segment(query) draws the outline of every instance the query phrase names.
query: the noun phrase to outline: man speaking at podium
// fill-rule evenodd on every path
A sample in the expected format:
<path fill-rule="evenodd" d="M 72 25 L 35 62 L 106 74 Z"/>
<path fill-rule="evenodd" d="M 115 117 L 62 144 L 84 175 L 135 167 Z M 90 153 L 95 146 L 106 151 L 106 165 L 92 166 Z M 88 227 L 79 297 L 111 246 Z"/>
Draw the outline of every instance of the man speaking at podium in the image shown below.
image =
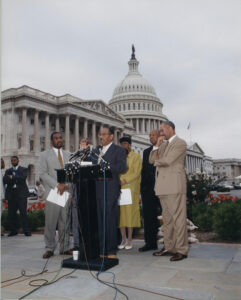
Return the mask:
<path fill-rule="evenodd" d="M 100 130 L 99 135 L 100 145 L 92 151 L 97 155 L 91 155 L 91 159 L 93 163 L 100 163 L 101 158 L 109 164 L 112 174 L 112 179 L 106 180 L 106 186 L 104 190 L 104 181 L 96 181 L 96 199 L 97 205 L 98 225 L 99 237 L 100 253 L 103 254 L 104 240 L 104 204 L 105 206 L 105 244 L 105 255 L 109 258 L 116 258 L 117 244 L 118 209 L 118 200 L 120 193 L 120 186 L 119 175 L 126 170 L 126 151 L 121 147 L 113 143 L 114 135 L 114 128 L 104 125 Z M 81 148 L 85 149 L 89 147 L 87 140 L 82 140 L 80 144 Z"/>

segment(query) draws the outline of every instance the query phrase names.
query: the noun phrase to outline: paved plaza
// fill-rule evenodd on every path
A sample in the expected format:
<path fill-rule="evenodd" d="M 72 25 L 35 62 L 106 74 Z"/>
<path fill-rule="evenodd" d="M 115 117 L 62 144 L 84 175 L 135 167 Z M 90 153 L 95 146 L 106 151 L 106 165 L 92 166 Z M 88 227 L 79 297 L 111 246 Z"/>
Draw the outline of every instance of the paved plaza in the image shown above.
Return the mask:
<path fill-rule="evenodd" d="M 119 290 L 127 295 L 130 300 L 149 300 L 155 299 L 166 300 L 170 299 L 205 300 L 213 299 L 222 300 L 241 300 L 241 245 L 213 244 L 195 244 L 191 246 L 188 259 L 177 262 L 170 262 L 168 257 L 153 257 L 151 252 L 139 253 L 137 248 L 143 245 L 143 241 L 135 240 L 133 250 L 123 250 L 118 252 L 119 265 L 109 270 L 115 274 L 115 283 L 138 288 L 137 289 L 118 286 Z M 42 257 L 44 249 L 43 235 L 34 234 L 31 238 L 20 235 L 10 238 L 5 235 L 2 239 L 1 257 L 2 271 L 2 281 L 21 276 L 21 270 L 25 270 L 27 275 L 36 274 L 42 271 L 46 262 Z M 72 299 L 105 300 L 114 299 L 115 291 L 111 288 L 99 282 L 94 278 L 96 271 L 91 274 L 87 271 L 77 270 L 75 272 L 50 285 L 42 287 L 24 299 L 59 299 Z M 2 283 L 2 299 L 18 299 L 36 288 L 28 284 L 31 280 L 39 279 L 54 280 L 65 274 L 70 273 L 73 269 L 61 269 L 61 262 L 64 256 L 56 255 L 49 260 L 46 268 L 49 272 L 33 277 L 22 277 L 13 281 Z M 100 279 L 111 282 L 114 274 L 108 273 L 100 274 Z M 116 299 L 126 299 L 122 294 L 118 293 Z M 32 282 L 34 284 L 43 284 L 44 280 Z"/>

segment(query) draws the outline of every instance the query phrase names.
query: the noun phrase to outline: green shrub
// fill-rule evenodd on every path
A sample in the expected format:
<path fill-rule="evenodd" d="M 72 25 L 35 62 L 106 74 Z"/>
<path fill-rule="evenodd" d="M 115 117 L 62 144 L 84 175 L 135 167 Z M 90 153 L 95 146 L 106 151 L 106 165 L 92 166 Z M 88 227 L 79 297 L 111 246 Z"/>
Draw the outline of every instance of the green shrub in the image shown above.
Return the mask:
<path fill-rule="evenodd" d="M 233 239 L 233 240 L 237 239 L 241 237 L 241 206 L 240 201 L 235 202 L 231 201 L 226 201 L 223 203 L 221 203 L 219 207 L 215 210 L 214 215 L 214 227 L 215 231 L 221 238 L 228 239 Z"/>
<path fill-rule="evenodd" d="M 39 227 L 43 227 L 45 223 L 45 217 L 44 210 L 38 210 L 34 211 L 31 211 L 27 213 L 29 224 L 31 231 L 37 231 L 35 230 Z M 5 230 L 9 231 L 10 229 L 10 227 L 8 223 L 8 210 L 5 210 L 2 212 L 1 223 Z M 19 213 L 17 213 L 17 229 L 21 228 L 22 226 L 21 218 Z"/>
<path fill-rule="evenodd" d="M 207 198 L 209 193 L 212 189 L 213 186 L 211 177 L 209 176 L 204 172 L 203 173 L 199 171 L 189 176 L 187 176 L 187 198 L 189 202 L 195 204 L 201 202 L 205 202 L 206 198 Z"/>
<path fill-rule="evenodd" d="M 213 218 L 214 210 L 211 206 L 206 203 L 199 203 L 195 205 L 192 205 L 191 218 L 190 218 L 200 231 L 212 231 L 213 229 Z"/>
<path fill-rule="evenodd" d="M 1 223 L 5 230 L 9 231 L 10 229 L 10 227 L 8 221 L 8 210 L 4 210 L 2 213 L 1 219 Z M 21 226 L 21 221 L 19 213 L 17 213 L 17 221 L 16 219 L 17 228 L 18 230 Z"/>
<path fill-rule="evenodd" d="M 195 220 L 195 225 L 199 227 L 199 230 L 204 231 L 212 231 L 213 229 L 213 209 L 209 206 L 207 206 L 207 208 L 205 212 L 198 215 Z"/>
<path fill-rule="evenodd" d="M 44 227 L 45 225 L 45 213 L 43 209 L 39 210 L 32 212 L 35 213 L 37 216 L 39 220 L 39 227 Z"/>
<path fill-rule="evenodd" d="M 29 225 L 31 229 L 31 231 L 36 231 L 39 226 L 40 228 L 40 219 L 37 213 L 36 214 L 37 210 L 36 212 L 29 212 L 28 215 Z"/>

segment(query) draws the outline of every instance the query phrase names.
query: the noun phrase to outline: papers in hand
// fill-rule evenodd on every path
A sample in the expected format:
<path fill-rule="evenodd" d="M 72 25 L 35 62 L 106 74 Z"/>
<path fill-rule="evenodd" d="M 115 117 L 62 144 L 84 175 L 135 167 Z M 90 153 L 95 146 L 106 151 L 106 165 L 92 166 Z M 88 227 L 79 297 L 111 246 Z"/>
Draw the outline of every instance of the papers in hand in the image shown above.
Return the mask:
<path fill-rule="evenodd" d="M 118 201 L 118 205 L 128 205 L 132 204 L 132 201 L 131 190 L 127 188 L 128 189 L 121 189 L 121 193 L 119 198 Z"/>
<path fill-rule="evenodd" d="M 49 201 L 58 205 L 64 207 L 69 197 L 69 192 L 65 191 L 61 196 L 58 192 L 57 186 L 55 189 L 51 189 L 49 195 L 48 193 L 47 201 Z"/>

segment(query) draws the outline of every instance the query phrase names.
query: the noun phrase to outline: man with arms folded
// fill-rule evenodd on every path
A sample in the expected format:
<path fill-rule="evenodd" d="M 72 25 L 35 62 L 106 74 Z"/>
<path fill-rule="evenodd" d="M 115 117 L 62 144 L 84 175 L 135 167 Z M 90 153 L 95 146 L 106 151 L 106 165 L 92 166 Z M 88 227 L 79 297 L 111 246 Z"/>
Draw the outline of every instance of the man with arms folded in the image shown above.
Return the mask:
<path fill-rule="evenodd" d="M 149 161 L 156 166 L 155 194 L 159 197 L 162 208 L 163 223 L 164 229 L 164 248 L 159 251 L 153 253 L 154 256 L 161 256 L 168 255 L 169 253 L 173 254 L 169 261 L 178 261 L 187 257 L 188 249 L 188 239 L 186 223 L 186 176 L 184 167 L 184 163 L 186 154 L 186 142 L 178 137 L 175 133 L 175 125 L 169 121 L 164 121 L 160 127 L 160 136 L 156 145 L 150 154 Z"/>

